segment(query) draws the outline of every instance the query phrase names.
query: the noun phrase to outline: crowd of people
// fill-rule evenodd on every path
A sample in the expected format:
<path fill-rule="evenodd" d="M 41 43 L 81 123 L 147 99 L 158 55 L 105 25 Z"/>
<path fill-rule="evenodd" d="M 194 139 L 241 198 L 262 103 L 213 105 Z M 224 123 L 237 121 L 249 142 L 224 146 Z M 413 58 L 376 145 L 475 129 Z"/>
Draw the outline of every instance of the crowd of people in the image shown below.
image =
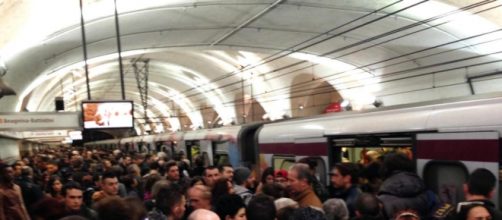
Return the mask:
<path fill-rule="evenodd" d="M 501 213 L 491 200 L 495 193 L 496 177 L 484 167 L 473 171 L 464 186 L 465 201 L 454 204 L 442 203 L 434 192 L 426 188 L 423 180 L 416 175 L 413 161 L 406 154 L 390 153 L 365 165 L 354 163 L 337 163 L 329 172 L 331 184 L 326 187 L 316 178 L 315 165 L 307 160 L 301 160 L 291 166 L 288 170 L 267 168 L 257 177 L 254 169 L 223 164 L 216 166 L 207 165 L 202 157 L 195 157 L 193 162 L 187 160 L 181 154 L 171 158 L 165 153 L 124 153 L 117 150 L 112 151 L 60 148 L 44 150 L 10 164 L 0 161 L 0 220 L 54 219 L 123 220 L 176 220 L 180 219 L 197 220 L 317 220 L 422 220 L 435 219 L 458 220 L 495 220 L 502 219 Z"/>

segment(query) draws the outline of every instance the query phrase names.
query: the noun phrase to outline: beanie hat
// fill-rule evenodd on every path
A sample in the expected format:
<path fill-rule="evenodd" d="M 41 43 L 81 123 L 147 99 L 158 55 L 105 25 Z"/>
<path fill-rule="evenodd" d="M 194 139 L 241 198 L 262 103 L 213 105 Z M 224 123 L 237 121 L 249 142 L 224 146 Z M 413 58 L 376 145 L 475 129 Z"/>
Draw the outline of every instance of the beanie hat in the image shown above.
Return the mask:
<path fill-rule="evenodd" d="M 237 185 L 241 185 L 247 180 L 251 173 L 251 172 L 248 168 L 244 167 L 239 167 L 234 170 L 234 174 L 233 178 L 235 182 Z"/>

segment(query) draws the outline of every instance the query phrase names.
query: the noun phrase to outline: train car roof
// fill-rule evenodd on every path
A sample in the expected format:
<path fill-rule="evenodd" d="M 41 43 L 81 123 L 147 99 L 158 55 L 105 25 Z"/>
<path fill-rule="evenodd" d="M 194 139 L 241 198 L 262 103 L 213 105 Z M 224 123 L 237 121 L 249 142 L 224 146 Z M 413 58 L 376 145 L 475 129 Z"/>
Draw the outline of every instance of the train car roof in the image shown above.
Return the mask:
<path fill-rule="evenodd" d="M 328 114 L 321 116 L 273 123 L 264 125 L 259 134 L 259 141 L 263 143 L 274 142 L 291 142 L 324 137 L 324 136 L 381 133 L 413 132 L 428 131 L 443 131 L 447 132 L 460 131 L 498 131 L 502 134 L 502 116 L 501 112 L 502 106 L 502 94 L 465 99 L 454 99 L 438 102 L 433 102 L 421 103 L 417 105 L 410 105 L 363 112 L 337 113 Z"/>
<path fill-rule="evenodd" d="M 243 126 L 230 126 L 228 127 L 224 127 L 209 129 L 204 129 L 186 132 L 183 139 L 186 140 L 203 140 L 222 141 L 231 140 L 229 141 L 234 141 L 236 140 L 240 130 Z"/>

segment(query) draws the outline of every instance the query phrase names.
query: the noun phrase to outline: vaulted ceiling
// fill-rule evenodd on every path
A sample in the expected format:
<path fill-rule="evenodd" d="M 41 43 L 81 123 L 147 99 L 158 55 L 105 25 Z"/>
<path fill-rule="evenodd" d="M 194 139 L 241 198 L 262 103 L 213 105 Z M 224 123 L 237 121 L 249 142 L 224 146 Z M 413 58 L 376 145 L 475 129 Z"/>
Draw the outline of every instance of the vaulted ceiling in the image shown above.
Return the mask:
<path fill-rule="evenodd" d="M 348 100 L 353 110 L 372 108 L 376 99 L 386 106 L 502 91 L 500 69 L 502 41 L 501 26 L 502 2 L 465 0 L 447 1 L 387 0 L 165 0 L 133 1 L 117 0 L 125 99 L 134 100 L 138 128 L 162 131 L 214 126 L 215 122 L 222 125 L 286 117 L 295 117 L 318 114 L 331 102 Z M 9 70 L 0 80 L 15 91 L 16 95 L 0 98 L 0 111 L 54 111 L 54 97 L 64 97 L 66 111 L 80 111 L 80 101 L 88 99 L 83 54 L 79 1 L 57 0 L 48 1 L 26 0 L 2 0 L 0 4 L 0 25 L 7 28 L 0 30 L 0 56 Z M 90 93 L 91 100 L 117 100 L 122 98 L 117 37 L 114 12 L 114 0 L 86 0 L 83 5 Z M 147 116 L 154 123 L 145 123 L 141 94 L 136 76 L 148 71 Z"/>

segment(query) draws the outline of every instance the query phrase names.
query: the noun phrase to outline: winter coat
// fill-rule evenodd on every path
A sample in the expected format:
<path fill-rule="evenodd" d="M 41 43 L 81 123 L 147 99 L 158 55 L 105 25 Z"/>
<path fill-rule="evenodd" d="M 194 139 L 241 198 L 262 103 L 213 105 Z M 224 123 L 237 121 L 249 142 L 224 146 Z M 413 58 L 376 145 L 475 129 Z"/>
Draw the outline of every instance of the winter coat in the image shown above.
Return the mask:
<path fill-rule="evenodd" d="M 243 200 L 246 206 L 250 203 L 249 202 L 253 197 L 253 196 L 252 192 L 248 189 L 242 186 L 238 185 L 234 185 L 234 188 L 235 194 L 240 196 Z"/>
<path fill-rule="evenodd" d="M 321 210 L 323 206 L 320 200 L 311 188 L 308 189 L 297 194 L 293 196 L 292 197 L 293 200 L 297 201 L 300 207 L 312 207 Z"/>
<path fill-rule="evenodd" d="M 396 213 L 402 210 L 413 210 L 419 213 L 423 220 L 428 216 L 431 208 L 429 207 L 430 203 L 424 183 L 415 173 L 405 172 L 398 172 L 386 179 L 381 186 L 378 193 L 378 197 L 384 205 L 384 210 L 387 218 L 392 219 Z"/>

